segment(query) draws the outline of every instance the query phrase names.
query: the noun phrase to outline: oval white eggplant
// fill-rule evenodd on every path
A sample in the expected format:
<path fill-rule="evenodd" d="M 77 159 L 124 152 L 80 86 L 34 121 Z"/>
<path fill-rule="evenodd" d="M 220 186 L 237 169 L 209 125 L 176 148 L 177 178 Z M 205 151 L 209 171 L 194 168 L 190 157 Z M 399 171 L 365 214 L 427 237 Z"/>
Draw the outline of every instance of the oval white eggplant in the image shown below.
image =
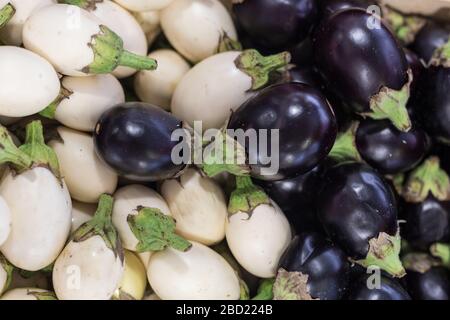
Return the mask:
<path fill-rule="evenodd" d="M 8 170 L 0 184 L 0 193 L 10 208 L 12 220 L 12 225 L 9 237 L 1 247 L 1 251 L 12 264 L 19 268 L 30 271 L 37 271 L 51 264 L 62 250 L 70 232 L 71 222 L 71 199 L 64 180 L 58 180 L 51 171 L 43 167 L 36 167 L 20 174 L 16 174 Z"/>
<path fill-rule="evenodd" d="M 61 172 L 64 177 L 71 196 L 78 201 L 89 203 L 96 203 L 102 193 L 107 193 L 112 194 L 115 190 L 117 185 L 118 177 L 115 172 L 105 165 L 98 157 L 95 152 L 93 140 L 90 135 L 67 128 L 63 127 L 58 127 L 58 132 L 63 141 L 56 140 L 52 140 L 49 144 L 57 154 L 59 160 Z"/>
<path fill-rule="evenodd" d="M 216 0 L 175 0 L 161 12 L 161 23 L 162 29 L 167 38 L 176 50 L 192 62 L 198 62 L 216 53 L 220 42 L 223 36 L 226 35 L 233 40 L 237 40 L 237 34 L 232 20 L 229 13 L 220 1 Z"/>
<path fill-rule="evenodd" d="M 9 22 L 0 31 L 0 39 L 4 44 L 17 46 L 21 46 L 22 42 L 22 32 L 24 23 L 33 12 L 33 11 L 38 9 L 44 6 L 50 5 L 56 3 L 56 0 L 0 0 L 0 8 L 11 2 L 15 9 L 15 13 Z"/>
<path fill-rule="evenodd" d="M 177 233 L 187 239 L 202 243 L 206 245 L 211 245 L 219 242 L 224 239 L 226 220 L 228 215 L 225 194 L 215 181 L 207 177 L 203 177 L 196 169 L 188 168 L 179 179 L 173 179 L 164 181 L 161 186 L 161 193 L 167 202 L 173 217 L 176 221 L 176 229 Z"/>
<path fill-rule="evenodd" d="M 82 224 L 92 219 L 93 216 L 96 210 L 96 205 L 88 203 L 85 203 L 77 201 L 72 201 L 72 216 L 71 233 L 72 233 L 78 229 Z"/>
<path fill-rule="evenodd" d="M 166 49 L 160 49 L 149 54 L 150 57 L 158 61 L 158 68 L 153 71 L 139 71 L 136 75 L 134 84 L 135 92 L 141 101 L 153 104 L 161 107 L 166 110 L 170 111 L 170 104 L 174 91 L 182 77 L 189 71 L 190 67 L 189 65 L 179 54 L 172 50 Z"/>
<path fill-rule="evenodd" d="M 173 0 L 113 0 L 125 8 L 131 11 L 141 12 L 142 11 L 160 10 L 164 8 L 170 4 Z"/>
<path fill-rule="evenodd" d="M 118 232 L 124 248 L 131 251 L 135 251 L 139 241 L 138 240 L 133 233 L 128 223 L 127 219 L 129 215 L 134 215 L 138 214 L 138 207 L 158 208 L 164 215 L 171 215 L 169 208 L 165 200 L 158 193 L 153 190 L 141 185 L 128 185 L 117 190 L 114 196 L 115 201 L 113 209 L 112 218 L 113 223 Z"/>
<path fill-rule="evenodd" d="M 9 46 L 0 46 L 0 88 L 0 115 L 10 117 L 24 117 L 39 112 L 45 108 L 59 95 L 60 87 L 60 83 L 56 72 L 50 63 L 38 55 L 28 50 L 22 48 Z"/>
<path fill-rule="evenodd" d="M 123 274 L 122 279 L 118 288 L 114 294 L 114 299 L 123 300 L 141 300 L 144 296 L 145 291 L 147 283 L 146 269 L 139 258 L 132 252 L 124 249 L 124 270 Z"/>
<path fill-rule="evenodd" d="M 0 246 L 6 241 L 10 233 L 11 227 L 11 212 L 6 202 L 3 198 L 4 197 L 0 196 Z"/>
<path fill-rule="evenodd" d="M 51 299 L 52 300 L 56 300 L 54 297 L 54 293 L 50 291 L 38 288 L 15 288 L 17 289 L 12 289 L 6 292 L 0 299 L 1 300 L 47 300 Z"/>
<path fill-rule="evenodd" d="M 144 32 L 146 36 L 149 47 L 161 31 L 160 22 L 160 15 L 159 11 L 146 11 L 144 12 L 135 12 L 134 15 Z"/>
<path fill-rule="evenodd" d="M 54 118 L 66 126 L 76 130 L 85 131 L 94 131 L 95 126 L 101 114 L 110 108 L 125 101 L 125 96 L 124 91 L 119 81 L 113 75 L 97 75 L 86 77 L 64 77 L 61 82 L 63 87 L 71 92 L 68 98 L 62 100 L 57 106 Z"/>
<path fill-rule="evenodd" d="M 285 216 L 279 207 L 272 200 L 271 205 L 261 204 L 254 209 L 250 217 L 248 213 L 240 212 L 230 215 L 226 230 L 226 239 L 229 247 L 233 255 L 240 265 L 249 272 L 257 277 L 268 278 L 275 276 L 279 260 L 284 251 L 287 247 L 291 239 L 291 231 L 289 223 Z"/>
<path fill-rule="evenodd" d="M 222 256 L 206 246 L 199 243 L 192 242 L 192 246 L 188 251 L 183 252 L 170 248 L 153 254 L 150 259 L 147 271 L 148 279 L 152 288 L 159 297 L 164 300 L 192 300 L 237 300 L 240 296 L 240 291 L 239 280 L 235 272 Z"/>

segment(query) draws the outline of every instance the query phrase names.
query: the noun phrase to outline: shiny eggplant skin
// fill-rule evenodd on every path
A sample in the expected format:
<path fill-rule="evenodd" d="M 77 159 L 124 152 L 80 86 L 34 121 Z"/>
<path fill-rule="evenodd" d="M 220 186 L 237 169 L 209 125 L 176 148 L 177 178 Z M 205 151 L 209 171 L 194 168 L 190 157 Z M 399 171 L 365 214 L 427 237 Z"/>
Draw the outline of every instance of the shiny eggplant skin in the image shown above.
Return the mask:
<path fill-rule="evenodd" d="M 253 41 L 266 48 L 283 50 L 292 47 L 301 41 L 306 38 L 318 17 L 318 12 L 317 1 L 313 0 L 246 0 L 242 2 L 233 4 L 233 11 L 238 27 L 242 29 Z"/>
<path fill-rule="evenodd" d="M 351 9 L 338 12 L 322 22 L 315 32 L 313 38 L 316 65 L 318 69 L 328 86 L 334 90 L 335 94 L 348 104 L 354 112 L 370 112 L 370 99 L 379 92 L 382 87 L 399 90 L 408 82 L 408 65 L 403 50 L 395 38 L 384 24 L 380 22 L 380 28 L 368 28 L 373 22 L 373 16 L 360 9 Z"/>
<path fill-rule="evenodd" d="M 322 19 L 330 16 L 334 14 L 339 11 L 358 8 L 366 10 L 370 4 L 359 0 L 320 0 L 320 11 Z"/>
<path fill-rule="evenodd" d="M 348 300 L 411 300 L 411 298 L 407 291 L 404 289 L 398 281 L 382 274 L 381 273 L 380 286 L 381 287 L 377 288 L 369 289 L 367 283 L 372 283 L 369 278 L 376 275 L 367 274 L 360 277 L 354 282 L 349 291 Z"/>
<path fill-rule="evenodd" d="M 309 67 L 296 67 L 287 71 L 287 78 L 288 82 L 303 83 L 316 88 L 320 88 L 321 84 L 320 78 L 316 71 L 313 68 Z"/>
<path fill-rule="evenodd" d="M 425 66 L 424 65 L 418 56 L 412 51 L 406 48 L 404 50 L 406 59 L 407 59 L 408 64 L 411 69 L 413 76 L 413 80 L 411 86 L 411 91 L 413 91 L 414 92 L 420 80 L 421 75 L 423 74 L 425 70 Z"/>
<path fill-rule="evenodd" d="M 298 272 L 308 276 L 307 286 L 309 295 L 314 299 L 327 300 L 340 300 L 345 294 L 349 284 L 350 270 L 350 265 L 347 257 L 341 249 L 327 241 L 322 235 L 315 233 L 302 233 L 294 238 L 284 253 L 280 260 L 279 267 L 291 272 Z"/>
<path fill-rule="evenodd" d="M 303 174 L 314 168 L 321 160 L 325 158 L 333 146 L 337 133 L 337 126 L 334 113 L 327 101 L 320 91 L 304 84 L 296 83 L 284 83 L 265 88 L 241 106 L 230 118 L 227 129 L 242 129 L 246 132 L 250 129 L 255 129 L 259 146 L 260 141 L 260 135 L 265 133 L 259 129 L 266 129 L 267 137 L 265 141 L 271 142 L 273 133 L 272 129 L 279 129 L 279 164 L 277 173 L 266 175 L 261 169 L 268 169 L 272 164 L 264 164 L 263 158 L 265 154 L 272 155 L 272 145 L 268 143 L 267 152 L 262 152 L 260 146 L 255 154 L 250 154 L 250 164 L 252 176 L 259 179 L 272 181 L 290 178 Z M 246 143 L 246 152 L 249 157 L 249 143 Z"/>
<path fill-rule="evenodd" d="M 324 176 L 322 189 L 318 191 L 316 201 L 318 216 L 331 240 L 338 245 L 352 258 L 356 260 L 365 258 L 368 252 L 370 239 L 378 237 L 381 232 L 394 236 L 397 230 L 397 209 L 395 196 L 391 188 L 381 175 L 367 165 L 354 162 L 349 162 L 340 164 L 329 169 Z"/>
<path fill-rule="evenodd" d="M 411 203 L 405 202 L 402 206 L 402 213 L 406 221 L 402 228 L 402 235 L 408 242 L 411 246 L 417 249 L 427 251 L 431 244 L 438 242 L 448 242 L 450 239 L 450 201 L 440 201 L 430 194 L 423 202 L 417 203 Z"/>
<path fill-rule="evenodd" d="M 383 174 L 398 174 L 409 170 L 413 168 L 421 161 L 428 151 L 430 144 L 427 134 L 420 128 L 413 128 L 407 132 L 403 132 L 395 128 L 390 121 L 384 120 L 365 120 L 360 123 L 356 133 L 356 145 L 360 154 L 365 161 L 374 168 Z"/>
<path fill-rule="evenodd" d="M 414 300 L 450 300 L 450 277 L 447 269 L 443 267 L 431 267 L 429 270 L 423 273 L 408 270 L 406 277 L 405 276 L 406 287 L 409 293 Z"/>
<path fill-rule="evenodd" d="M 179 143 L 170 139 L 173 131 L 182 127 L 182 122 L 158 107 L 143 103 L 131 102 L 118 105 L 105 112 L 98 121 L 94 135 L 94 141 L 97 153 L 101 159 L 120 175 L 133 181 L 157 181 L 174 177 L 185 165 L 175 165 L 171 158 L 172 148 Z"/>
<path fill-rule="evenodd" d="M 437 24 L 430 21 L 416 34 L 415 39 L 411 46 L 411 48 L 419 57 L 425 61 L 425 63 L 429 63 L 436 49 L 445 45 L 449 38 L 449 32 L 445 29 L 441 27 Z"/>

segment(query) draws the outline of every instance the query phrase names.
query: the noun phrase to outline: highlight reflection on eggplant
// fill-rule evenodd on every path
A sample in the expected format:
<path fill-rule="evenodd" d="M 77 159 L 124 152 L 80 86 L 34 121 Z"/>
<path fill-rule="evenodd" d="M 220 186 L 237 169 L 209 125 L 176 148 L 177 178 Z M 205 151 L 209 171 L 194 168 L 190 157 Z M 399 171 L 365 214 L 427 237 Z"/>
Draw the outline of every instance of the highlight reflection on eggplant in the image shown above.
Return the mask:
<path fill-rule="evenodd" d="M 375 287 L 371 289 L 367 286 L 369 280 L 372 275 L 364 275 L 359 278 L 354 283 L 347 298 L 349 300 L 411 300 L 411 298 L 407 291 L 402 287 L 398 281 L 382 274 L 381 273 L 380 285 L 379 289 Z"/>

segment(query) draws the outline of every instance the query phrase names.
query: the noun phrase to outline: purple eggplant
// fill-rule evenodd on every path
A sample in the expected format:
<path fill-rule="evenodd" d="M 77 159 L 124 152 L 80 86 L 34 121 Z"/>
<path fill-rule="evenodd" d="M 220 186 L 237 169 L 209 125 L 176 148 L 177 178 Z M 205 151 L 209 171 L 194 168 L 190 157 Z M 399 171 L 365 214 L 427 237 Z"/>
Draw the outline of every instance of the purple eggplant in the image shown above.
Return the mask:
<path fill-rule="evenodd" d="M 448 42 L 450 33 L 444 28 L 433 22 L 427 22 L 420 30 L 415 36 L 414 42 L 411 44 L 411 48 L 424 62 L 428 64 L 431 60 L 436 50 L 442 47 Z"/>
<path fill-rule="evenodd" d="M 320 0 L 320 11 L 322 19 L 330 16 L 340 11 L 344 10 L 353 9 L 357 8 L 366 10 L 370 5 L 368 2 L 360 0 Z"/>
<path fill-rule="evenodd" d="M 379 287 L 374 285 L 373 288 L 369 288 L 368 283 L 371 283 L 371 277 L 374 277 L 376 275 L 363 275 L 356 280 L 352 285 L 349 291 L 348 300 L 412 300 L 408 293 L 397 280 L 391 278 L 385 275 L 381 274 L 380 277 Z"/>

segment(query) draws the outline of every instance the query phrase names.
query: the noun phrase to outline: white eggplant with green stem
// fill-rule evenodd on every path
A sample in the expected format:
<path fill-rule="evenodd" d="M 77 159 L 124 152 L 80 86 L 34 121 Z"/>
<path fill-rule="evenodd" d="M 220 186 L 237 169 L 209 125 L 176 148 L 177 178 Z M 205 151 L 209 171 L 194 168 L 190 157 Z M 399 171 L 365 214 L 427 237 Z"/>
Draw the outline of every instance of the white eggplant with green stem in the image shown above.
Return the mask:
<path fill-rule="evenodd" d="M 14 266 L 29 271 L 36 271 L 46 267 L 52 263 L 61 251 L 70 233 L 71 219 L 71 199 L 64 180 L 61 176 L 57 157 L 53 150 L 44 143 L 43 128 L 41 122 L 37 120 L 30 123 L 26 126 L 26 136 L 25 143 L 17 149 L 4 127 L 0 127 L 0 138 L 1 142 L 0 155 L 0 161 L 9 163 L 9 167 L 0 184 L 0 193 L 10 208 L 12 221 L 10 234 L 0 249 L 3 254 Z"/>
<path fill-rule="evenodd" d="M 100 196 L 104 193 L 112 194 L 115 190 L 118 182 L 118 177 L 116 173 L 102 162 L 95 152 L 93 140 L 89 134 L 84 133 L 61 126 L 56 129 L 61 140 L 57 139 L 51 140 L 49 144 L 58 156 L 62 175 L 63 175 L 72 198 L 76 200 L 88 203 L 97 203 Z"/>
<path fill-rule="evenodd" d="M 51 291 L 38 288 L 17 288 L 9 291 L 4 294 L 0 299 L 1 300 L 53 300 L 57 300 L 55 294 Z"/>
<path fill-rule="evenodd" d="M 145 56 L 140 56 L 125 50 L 123 41 L 120 37 L 104 24 L 93 14 L 76 6 L 64 4 L 56 4 L 44 7 L 34 12 L 32 16 L 26 21 L 23 31 L 23 40 L 25 48 L 34 51 L 46 59 L 63 75 L 76 76 L 111 73 L 120 65 L 130 67 L 137 70 L 142 69 L 151 70 L 157 67 L 157 62 Z"/>
<path fill-rule="evenodd" d="M 175 116 L 193 126 L 194 121 L 202 121 L 203 130 L 213 128 L 220 129 L 232 112 L 248 99 L 253 96 L 255 91 L 268 84 L 270 73 L 286 66 L 290 60 L 290 56 L 287 52 L 265 57 L 261 55 L 255 50 L 246 50 L 244 51 L 233 51 L 216 54 L 195 65 L 180 81 L 172 97 L 171 110 Z"/>
<path fill-rule="evenodd" d="M 131 11 L 140 12 L 156 10 L 160 10 L 164 8 L 170 4 L 173 0 L 113 0 L 122 6 L 123 7 Z"/>
<path fill-rule="evenodd" d="M 160 16 L 162 29 L 168 40 L 176 50 L 190 61 L 196 63 L 226 48 L 241 48 L 237 41 L 237 34 L 231 16 L 224 6 L 217 0 L 175 0 L 169 6 L 162 10 Z"/>

